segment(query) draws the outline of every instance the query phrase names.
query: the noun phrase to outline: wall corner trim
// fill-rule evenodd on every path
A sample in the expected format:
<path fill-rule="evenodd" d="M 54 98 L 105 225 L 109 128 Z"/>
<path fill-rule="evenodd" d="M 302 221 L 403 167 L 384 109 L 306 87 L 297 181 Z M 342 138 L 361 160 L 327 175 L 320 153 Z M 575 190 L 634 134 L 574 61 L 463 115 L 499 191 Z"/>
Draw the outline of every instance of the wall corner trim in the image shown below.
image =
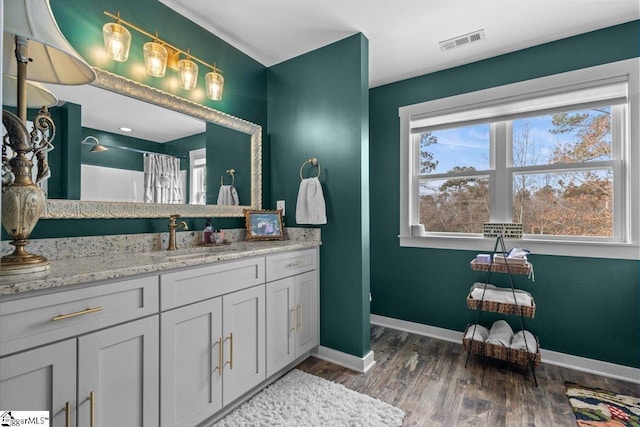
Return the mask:
<path fill-rule="evenodd" d="M 370 351 L 362 357 L 359 357 L 323 346 L 318 346 L 316 350 L 312 352 L 312 356 L 352 370 L 361 373 L 365 374 L 375 366 L 376 362 L 374 359 L 374 352 Z"/>
<path fill-rule="evenodd" d="M 640 369 L 582 357 L 553 351 L 549 350 L 541 349 L 542 362 L 549 364 L 630 382 L 640 384 Z M 456 331 L 417 323 L 373 314 L 371 314 L 370 323 L 381 326 L 456 343 L 462 344 L 463 332 Z"/>

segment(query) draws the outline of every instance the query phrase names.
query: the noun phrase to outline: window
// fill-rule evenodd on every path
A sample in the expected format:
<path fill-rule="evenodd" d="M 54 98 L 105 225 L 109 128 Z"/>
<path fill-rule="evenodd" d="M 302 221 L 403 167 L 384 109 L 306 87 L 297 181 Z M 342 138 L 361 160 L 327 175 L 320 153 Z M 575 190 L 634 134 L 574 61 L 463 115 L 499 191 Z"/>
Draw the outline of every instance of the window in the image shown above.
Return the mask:
<path fill-rule="evenodd" d="M 638 146 L 630 143 L 630 135 L 638 135 L 637 109 L 638 59 L 563 74 L 401 108 L 401 156 L 403 163 L 401 174 L 401 245 L 451 248 L 488 249 L 481 233 L 485 222 L 522 222 L 526 245 L 536 247 L 538 253 L 603 256 L 597 246 L 608 245 L 613 250 L 604 256 L 638 258 L 638 208 L 640 196 L 631 187 L 638 182 L 640 163 Z M 423 224 L 425 235 L 411 236 L 412 224 Z"/>
<path fill-rule="evenodd" d="M 206 149 L 199 149 L 197 150 L 190 151 L 190 204 L 200 204 L 202 205 L 206 204 Z"/>

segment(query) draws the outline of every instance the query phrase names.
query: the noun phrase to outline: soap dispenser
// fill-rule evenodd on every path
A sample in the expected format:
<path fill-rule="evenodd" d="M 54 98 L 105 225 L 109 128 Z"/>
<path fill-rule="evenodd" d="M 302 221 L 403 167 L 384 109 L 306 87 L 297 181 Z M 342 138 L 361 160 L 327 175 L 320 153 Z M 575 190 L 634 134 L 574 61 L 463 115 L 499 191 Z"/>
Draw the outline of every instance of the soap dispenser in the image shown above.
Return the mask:
<path fill-rule="evenodd" d="M 211 225 L 212 220 L 213 219 L 209 218 L 206 220 L 206 224 L 203 233 L 203 242 L 205 245 L 211 243 L 211 236 L 213 232 L 212 223 Z"/>

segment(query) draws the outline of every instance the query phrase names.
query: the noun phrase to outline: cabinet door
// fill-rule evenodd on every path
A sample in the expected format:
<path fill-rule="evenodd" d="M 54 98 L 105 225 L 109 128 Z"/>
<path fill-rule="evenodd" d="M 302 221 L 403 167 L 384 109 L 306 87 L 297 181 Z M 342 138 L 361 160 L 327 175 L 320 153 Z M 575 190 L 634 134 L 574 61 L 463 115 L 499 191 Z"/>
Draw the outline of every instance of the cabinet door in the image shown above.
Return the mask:
<path fill-rule="evenodd" d="M 219 340 L 222 336 L 222 299 L 220 297 L 161 313 L 161 427 L 191 427 L 208 418 L 222 408 L 221 344 Z"/>
<path fill-rule="evenodd" d="M 76 339 L 71 339 L 59 343 L 5 357 L 0 359 L 0 410 L 45 410 L 49 411 L 53 427 L 67 427 L 66 418 L 70 418 L 70 425 L 75 426 L 75 411 L 76 363 Z M 65 405 L 69 401 L 69 412 L 65 412 Z"/>
<path fill-rule="evenodd" d="M 290 363 L 294 361 L 295 357 L 294 338 L 295 327 L 294 290 L 294 279 L 290 277 L 266 284 L 266 372 L 267 376 L 271 376 Z"/>
<path fill-rule="evenodd" d="M 319 344 L 319 304 L 318 271 L 311 271 L 306 273 L 295 276 L 295 313 L 296 347 L 295 356 L 297 357 L 312 349 Z"/>
<path fill-rule="evenodd" d="M 223 328 L 225 340 L 224 347 L 224 356 L 225 364 L 223 374 L 223 404 L 226 405 L 266 379 L 265 366 L 265 285 L 260 285 L 223 296 Z"/>
<path fill-rule="evenodd" d="M 78 426 L 156 427 L 159 425 L 159 334 L 158 315 L 156 315 L 79 337 L 78 342 Z"/>

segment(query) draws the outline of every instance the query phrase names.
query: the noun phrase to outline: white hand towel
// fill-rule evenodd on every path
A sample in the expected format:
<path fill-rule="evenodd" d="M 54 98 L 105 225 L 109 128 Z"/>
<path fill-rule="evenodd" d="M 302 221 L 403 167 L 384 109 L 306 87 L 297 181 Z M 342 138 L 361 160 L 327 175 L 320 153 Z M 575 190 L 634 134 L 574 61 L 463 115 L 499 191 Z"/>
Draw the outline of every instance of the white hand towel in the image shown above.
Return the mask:
<path fill-rule="evenodd" d="M 504 320 L 499 320 L 494 322 L 490 330 L 489 335 L 485 343 L 497 345 L 505 347 L 510 347 L 513 335 L 513 331 L 509 324 Z"/>
<path fill-rule="evenodd" d="M 536 340 L 534 336 L 531 332 L 525 330 L 517 332 L 513 337 L 510 346 L 513 349 L 522 351 L 526 350 L 530 353 L 537 354 L 537 344 Z"/>
<path fill-rule="evenodd" d="M 487 328 L 478 324 L 470 325 L 468 328 L 464 338 L 467 339 L 473 339 L 481 342 L 485 342 L 489 335 L 489 332 Z"/>
<path fill-rule="evenodd" d="M 509 304 L 516 304 L 520 306 L 532 306 L 532 300 L 530 296 L 523 293 L 515 292 L 512 292 L 510 288 L 508 291 L 503 291 L 495 289 L 488 289 L 484 290 L 476 287 L 471 293 L 471 299 L 490 301 Z"/>
<path fill-rule="evenodd" d="M 221 185 L 220 190 L 218 196 L 217 205 L 239 205 L 239 200 L 238 196 L 237 191 L 232 185 Z"/>
<path fill-rule="evenodd" d="M 327 224 L 326 213 L 326 207 L 321 184 L 317 177 L 303 179 L 300 184 L 296 208 L 296 223 L 301 224 Z"/>

